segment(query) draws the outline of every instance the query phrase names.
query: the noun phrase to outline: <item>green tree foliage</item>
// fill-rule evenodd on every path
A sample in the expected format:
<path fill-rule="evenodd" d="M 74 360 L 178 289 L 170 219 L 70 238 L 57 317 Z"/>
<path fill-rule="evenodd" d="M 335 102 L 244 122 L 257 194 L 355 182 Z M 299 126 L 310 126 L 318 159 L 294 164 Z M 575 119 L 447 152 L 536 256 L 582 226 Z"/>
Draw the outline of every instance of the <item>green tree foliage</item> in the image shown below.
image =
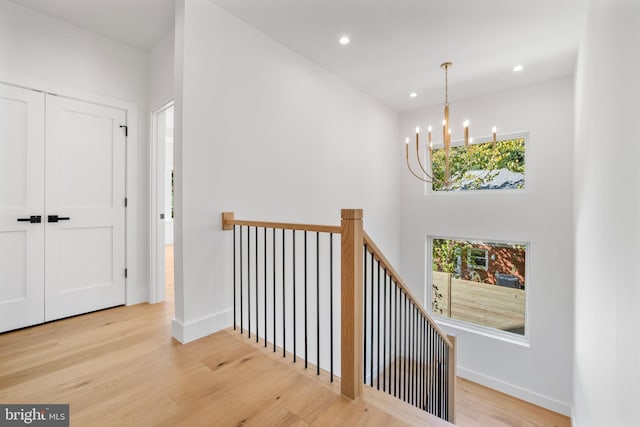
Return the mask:
<path fill-rule="evenodd" d="M 463 146 L 450 148 L 450 160 L 452 185 L 448 188 L 444 186 L 445 164 L 445 149 L 434 149 L 432 155 L 433 159 L 432 169 L 435 180 L 433 187 L 433 191 L 447 191 L 459 189 L 461 181 L 473 178 L 473 182 L 468 186 L 472 189 L 477 189 L 494 178 L 500 169 L 507 169 L 513 172 L 524 173 L 525 169 L 524 156 L 525 158 L 524 138 L 509 139 L 494 143 L 490 142 L 471 145 L 468 149 Z M 467 173 L 475 170 L 494 171 L 479 177 Z"/>
<path fill-rule="evenodd" d="M 445 239 L 433 239 L 432 245 L 433 249 L 432 264 L 433 271 L 437 271 L 447 273 L 456 273 L 457 258 L 471 245 L 465 241 L 461 241 Z"/>

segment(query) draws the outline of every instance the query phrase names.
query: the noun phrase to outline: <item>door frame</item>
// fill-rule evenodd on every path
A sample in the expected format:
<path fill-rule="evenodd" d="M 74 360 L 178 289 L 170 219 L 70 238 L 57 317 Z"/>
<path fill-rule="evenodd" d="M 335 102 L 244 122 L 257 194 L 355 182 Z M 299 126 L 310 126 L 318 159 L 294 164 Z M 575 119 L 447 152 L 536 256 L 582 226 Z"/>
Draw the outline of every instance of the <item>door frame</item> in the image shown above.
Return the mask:
<path fill-rule="evenodd" d="M 92 93 L 61 85 L 6 72 L 0 71 L 0 82 L 7 85 L 100 105 L 124 110 L 128 134 L 126 138 L 125 195 L 128 201 L 125 218 L 125 253 L 127 276 L 125 280 L 126 296 L 126 305 L 132 305 L 148 301 L 148 288 L 140 285 L 139 276 L 138 239 L 138 228 L 137 221 L 140 202 L 138 198 L 138 156 L 139 136 L 138 107 L 137 103 Z"/>
<path fill-rule="evenodd" d="M 149 303 L 157 303 L 165 301 L 165 285 L 166 281 L 165 272 L 163 268 L 164 263 L 158 262 L 158 257 L 165 257 L 165 252 L 164 245 L 160 245 L 165 240 L 158 237 L 159 216 L 161 212 L 157 209 L 158 198 L 157 194 L 159 173 L 164 171 L 165 159 L 158 159 L 158 147 L 159 141 L 157 132 L 158 116 L 176 104 L 173 98 L 160 107 L 151 112 L 150 126 L 149 175 L 150 202 L 149 207 L 149 255 L 150 261 L 149 280 L 150 278 L 149 299 Z M 164 138 L 162 143 L 165 143 Z"/>

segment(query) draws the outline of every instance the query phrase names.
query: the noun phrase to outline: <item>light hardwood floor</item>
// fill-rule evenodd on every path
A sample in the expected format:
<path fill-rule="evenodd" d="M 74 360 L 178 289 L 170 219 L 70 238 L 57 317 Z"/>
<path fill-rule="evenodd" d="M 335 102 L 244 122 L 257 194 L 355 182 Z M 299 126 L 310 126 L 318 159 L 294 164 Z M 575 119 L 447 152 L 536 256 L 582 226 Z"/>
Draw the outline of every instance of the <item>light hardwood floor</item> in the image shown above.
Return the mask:
<path fill-rule="evenodd" d="M 404 425 L 399 420 L 372 403 L 376 399 L 369 394 L 359 401 L 351 402 L 336 394 L 337 384 L 331 385 L 326 378 L 318 378 L 267 351 L 228 331 L 222 331 L 183 346 L 171 339 L 171 320 L 173 312 L 173 285 L 167 291 L 167 303 L 114 308 L 0 335 L 0 403 L 71 403 L 71 424 L 76 426 L 99 425 L 183 425 L 187 426 L 290 425 L 364 425 L 381 426 Z M 467 381 L 458 379 L 457 408 L 458 426 L 570 426 L 569 419 Z"/>

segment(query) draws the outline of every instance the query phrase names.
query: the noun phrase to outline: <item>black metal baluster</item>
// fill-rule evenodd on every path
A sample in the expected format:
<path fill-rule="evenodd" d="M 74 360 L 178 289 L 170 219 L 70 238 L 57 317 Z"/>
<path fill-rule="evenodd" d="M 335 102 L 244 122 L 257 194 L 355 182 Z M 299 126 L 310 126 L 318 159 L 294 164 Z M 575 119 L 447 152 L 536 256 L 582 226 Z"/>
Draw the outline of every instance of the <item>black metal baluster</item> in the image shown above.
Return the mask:
<path fill-rule="evenodd" d="M 412 377 L 411 390 L 411 401 L 414 406 L 416 401 L 415 399 L 416 381 L 416 367 L 417 369 L 415 352 L 416 348 L 416 336 L 417 338 L 416 329 L 416 306 L 412 303 L 411 307 L 411 311 L 412 321 L 411 320 L 412 328 L 411 342 L 412 344 L 411 356 L 412 362 L 412 372 L 411 379 Z"/>
<path fill-rule="evenodd" d="M 440 341 L 440 418 L 444 417 L 444 383 L 445 379 L 444 364 L 444 342 L 441 336 Z"/>
<path fill-rule="evenodd" d="M 237 321 L 236 312 L 236 271 L 237 267 L 236 262 L 236 229 L 237 227 L 234 223 L 233 228 L 233 312 L 234 326 L 234 330 L 236 330 Z"/>
<path fill-rule="evenodd" d="M 240 229 L 240 242 L 239 246 L 240 252 L 239 250 L 240 257 L 239 255 L 240 261 L 240 284 L 239 288 L 240 292 L 240 331 L 242 335 L 243 333 L 243 276 L 243 237 L 243 227 L 241 224 Z"/>
<path fill-rule="evenodd" d="M 395 309 L 394 322 L 394 351 L 395 355 L 394 364 L 394 397 L 397 397 L 398 387 L 398 374 L 399 356 L 398 358 L 399 350 L 398 346 L 399 342 L 399 303 L 398 294 L 399 290 L 397 284 L 394 283 L 394 305 Z"/>
<path fill-rule="evenodd" d="M 251 266 L 250 260 L 251 246 L 251 226 L 248 226 L 247 229 L 247 299 L 248 305 L 247 303 L 248 323 L 248 338 L 251 339 L 251 314 L 250 316 L 251 308 L 251 291 L 250 293 L 251 287 L 251 270 L 250 266 Z"/>
<path fill-rule="evenodd" d="M 329 267 L 330 275 L 330 381 L 333 382 L 333 365 L 334 361 L 333 346 L 333 233 L 329 233 L 330 259 L 330 269 Z"/>
<path fill-rule="evenodd" d="M 435 345 L 434 332 L 433 328 L 430 328 L 430 368 L 431 372 L 430 389 L 430 413 L 435 413 L 435 406 L 436 384 L 437 370 L 435 352 Z"/>
<path fill-rule="evenodd" d="M 305 229 L 304 234 L 304 309 L 305 341 L 305 370 L 308 366 L 308 333 L 307 310 L 307 289 L 308 285 L 307 276 L 307 232 Z"/>
<path fill-rule="evenodd" d="M 320 373 L 320 293 L 319 289 L 320 285 L 320 278 L 319 255 L 319 232 L 316 232 L 316 297 L 316 320 L 317 326 L 316 331 L 317 345 L 316 372 L 318 376 Z"/>
<path fill-rule="evenodd" d="M 448 373 L 452 366 L 449 365 L 452 363 L 451 354 L 451 348 L 446 346 L 446 365 L 445 369 L 447 381 L 446 384 L 445 396 L 446 396 L 445 402 L 446 414 L 446 418 L 449 422 L 451 415 L 449 412 L 450 405 L 449 404 L 449 392 L 454 385 L 450 383 Z M 455 375 L 452 381 L 456 381 Z"/>
<path fill-rule="evenodd" d="M 420 397 L 419 401 L 420 403 L 420 408 L 424 410 L 424 382 L 425 384 L 424 377 L 424 326 L 425 318 L 421 315 L 420 322 L 420 381 L 419 385 Z"/>
<path fill-rule="evenodd" d="M 264 259 L 264 300 L 264 347 L 267 348 L 267 229 L 268 228 L 264 227 Z"/>
<path fill-rule="evenodd" d="M 367 281 L 367 273 L 368 249 L 366 244 L 364 244 L 363 271 L 364 296 L 363 300 L 364 312 L 363 320 L 364 328 L 363 341 L 364 339 L 363 352 L 363 381 L 366 385 L 367 359 L 366 355 L 367 345 Z"/>
<path fill-rule="evenodd" d="M 296 231 L 294 228 L 292 231 L 292 240 L 293 262 L 293 273 L 292 277 L 293 279 L 293 294 L 292 298 L 293 306 L 293 362 L 296 363 L 296 325 L 297 321 L 296 314 L 296 244 L 295 246 L 296 241 L 295 236 Z"/>
<path fill-rule="evenodd" d="M 380 314 L 381 310 L 380 307 L 381 303 L 380 298 L 380 286 L 381 264 L 378 260 L 377 290 L 377 369 L 378 373 L 377 384 L 377 389 L 380 390 L 380 329 Z"/>
<path fill-rule="evenodd" d="M 417 384 L 418 386 L 418 357 L 417 353 L 418 347 L 418 337 L 419 339 L 418 330 L 418 309 L 416 305 L 414 305 L 414 349 L 413 353 L 414 359 L 414 388 L 413 386 L 414 394 L 414 405 L 418 406 L 417 405 L 418 392 Z"/>
<path fill-rule="evenodd" d="M 439 370 L 439 407 L 438 416 L 442 418 L 443 412 L 443 383 L 444 377 L 443 379 L 442 358 L 442 342 L 440 338 L 439 340 L 439 364 L 438 362 Z"/>
<path fill-rule="evenodd" d="M 277 229 L 273 228 L 272 237 L 272 268 L 273 282 L 272 280 L 273 288 L 273 348 L 273 352 L 276 353 L 276 290 L 276 230 Z"/>
<path fill-rule="evenodd" d="M 413 328 L 414 308 L 413 302 L 409 301 L 409 403 L 413 404 L 413 384 L 415 363 L 415 359 L 413 354 L 413 350 L 415 339 L 415 332 Z"/>
<path fill-rule="evenodd" d="M 428 343 L 427 347 L 428 355 L 428 380 L 429 378 L 427 389 L 427 411 L 432 414 L 432 399 L 433 395 L 432 386 L 434 379 L 432 372 L 433 372 L 433 352 L 431 326 L 429 326 L 427 338 L 428 338 Z"/>
<path fill-rule="evenodd" d="M 405 347 L 404 352 L 405 358 L 405 374 L 404 372 L 405 380 L 405 384 L 404 401 L 408 402 L 410 378 L 407 375 L 407 364 L 409 361 L 409 353 L 408 349 L 409 339 L 408 341 L 409 335 L 409 331 L 408 314 L 409 310 L 408 301 L 407 295 L 403 293 L 405 306 L 405 311 L 404 309 L 405 317 Z M 410 376 L 410 370 L 409 373 Z"/>
<path fill-rule="evenodd" d="M 286 275 L 285 260 L 286 262 L 285 253 L 285 230 L 283 227 L 282 232 L 282 287 L 283 285 L 282 294 L 282 303 L 283 311 L 282 309 L 283 331 L 283 358 L 286 357 L 286 322 L 285 318 L 286 312 L 286 301 L 285 297 L 286 283 Z"/>
<path fill-rule="evenodd" d="M 385 267 L 384 272 L 383 293 L 384 297 L 383 310 L 383 368 L 383 391 L 386 391 L 386 376 L 387 372 L 386 365 L 387 358 L 386 357 L 386 346 L 388 334 L 387 329 L 387 317 L 386 313 L 387 301 L 387 285 L 388 277 L 387 270 Z"/>
<path fill-rule="evenodd" d="M 374 351 L 374 266 L 375 260 L 373 252 L 371 252 L 371 303 L 370 310 L 371 308 L 370 337 L 371 344 L 370 347 L 370 386 L 373 387 L 373 371 L 374 357 L 373 359 Z"/>
<path fill-rule="evenodd" d="M 255 292 L 255 298 L 256 320 L 256 343 L 260 342 L 259 341 L 259 316 L 258 307 L 259 305 L 258 284 L 258 228 L 256 225 L 255 230 Z"/>

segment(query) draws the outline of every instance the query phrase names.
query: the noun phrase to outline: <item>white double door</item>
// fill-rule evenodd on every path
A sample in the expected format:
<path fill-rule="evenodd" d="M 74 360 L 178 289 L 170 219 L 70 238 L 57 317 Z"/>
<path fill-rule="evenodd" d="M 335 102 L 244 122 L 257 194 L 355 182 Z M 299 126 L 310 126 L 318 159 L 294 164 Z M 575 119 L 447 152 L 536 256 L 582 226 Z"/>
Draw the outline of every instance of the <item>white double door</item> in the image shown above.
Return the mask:
<path fill-rule="evenodd" d="M 123 304 L 125 300 L 125 165 L 126 141 L 123 126 L 126 121 L 126 111 L 0 84 L 0 332 Z"/>

